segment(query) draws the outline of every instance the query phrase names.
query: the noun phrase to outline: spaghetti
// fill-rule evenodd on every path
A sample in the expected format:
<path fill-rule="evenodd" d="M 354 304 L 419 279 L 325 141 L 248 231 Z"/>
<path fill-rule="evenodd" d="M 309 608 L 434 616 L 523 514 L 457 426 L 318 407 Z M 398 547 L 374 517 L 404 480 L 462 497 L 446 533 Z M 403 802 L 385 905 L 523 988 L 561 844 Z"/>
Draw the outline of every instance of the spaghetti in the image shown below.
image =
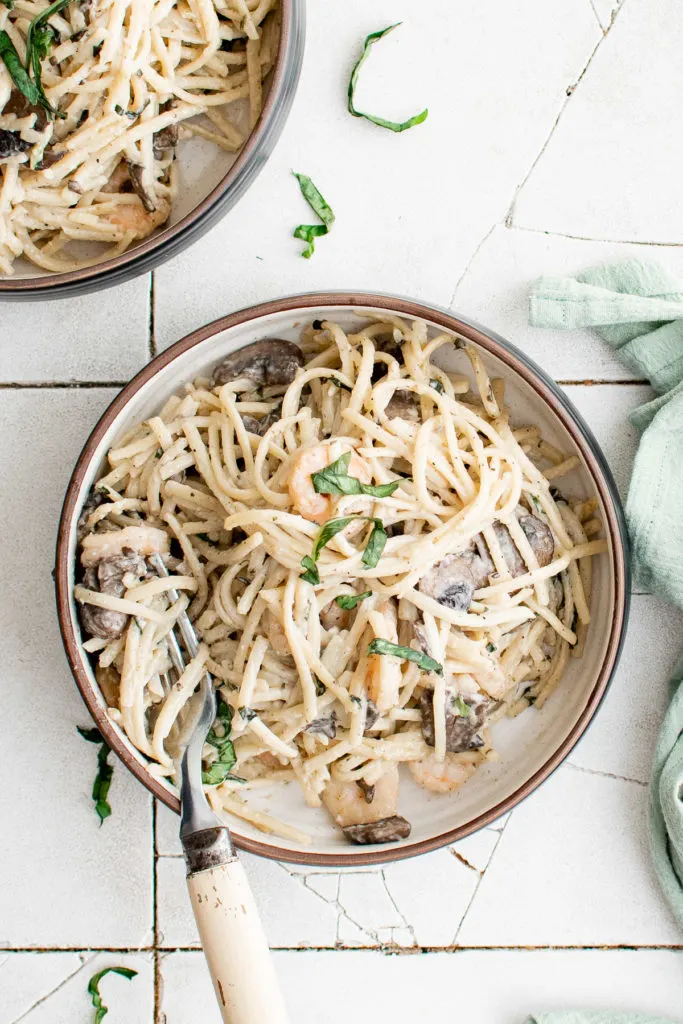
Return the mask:
<path fill-rule="evenodd" d="M 348 335 L 336 323 L 315 321 L 303 330 L 299 343 L 268 339 L 246 347 L 168 400 L 159 414 L 132 428 L 108 454 L 108 471 L 98 482 L 80 521 L 82 579 L 74 591 L 111 718 L 149 760 L 150 772 L 171 777 L 184 710 L 204 671 L 210 671 L 220 694 L 219 715 L 204 747 L 205 779 L 211 803 L 264 829 L 301 841 L 302 833 L 249 807 L 249 789 L 295 780 L 310 807 L 325 806 L 352 842 L 386 842 L 406 837 L 411 826 L 397 814 L 400 764 L 406 764 L 416 783 L 433 792 L 453 792 L 494 754 L 489 727 L 498 718 L 542 706 L 557 686 L 571 656 L 581 652 L 590 618 L 592 557 L 606 549 L 592 499 L 572 506 L 555 486 L 578 462 L 545 442 L 536 426 L 511 426 L 502 381 L 490 379 L 477 349 L 449 334 L 429 335 L 426 324 L 385 316 Z M 186 607 L 202 643 L 180 679 L 174 678 L 167 648 L 168 634 Z M 431 360 L 441 347 L 455 344 L 466 351 L 474 378 L 447 372 Z M 171 575 L 157 578 L 145 559 L 160 553 Z M 181 594 L 173 604 L 168 589 Z"/>
<path fill-rule="evenodd" d="M 74 0 L 47 18 L 42 30 L 52 42 L 46 59 L 36 61 L 45 103 L 33 105 L 29 100 L 36 83 L 21 76 L 33 24 L 50 9 L 42 0 L 16 0 L 16 4 L 0 5 L 0 31 L 15 60 L 0 63 L 0 273 L 11 275 L 14 261 L 21 256 L 47 271 L 66 272 L 112 258 L 146 237 L 167 221 L 181 186 L 175 156 L 177 141 L 198 136 L 229 152 L 237 152 L 258 120 L 262 103 L 262 81 L 274 64 L 279 38 L 279 0 L 111 0 Z M 242 107 L 248 107 L 248 130 L 238 126 Z"/>

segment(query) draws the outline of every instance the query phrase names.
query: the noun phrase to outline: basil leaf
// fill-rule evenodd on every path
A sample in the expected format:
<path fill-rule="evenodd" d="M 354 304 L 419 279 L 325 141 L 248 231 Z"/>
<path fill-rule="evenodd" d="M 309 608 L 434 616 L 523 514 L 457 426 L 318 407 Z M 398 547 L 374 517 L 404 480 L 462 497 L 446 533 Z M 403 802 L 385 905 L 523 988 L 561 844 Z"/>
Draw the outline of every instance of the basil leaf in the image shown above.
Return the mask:
<path fill-rule="evenodd" d="M 326 687 L 324 683 L 314 674 L 314 678 L 316 693 L 317 696 L 322 696 L 326 691 Z"/>
<path fill-rule="evenodd" d="M 4 5 L 10 11 L 14 9 L 14 0 L 0 0 Z"/>
<path fill-rule="evenodd" d="M 242 718 L 245 722 L 249 722 L 256 717 L 256 712 L 252 709 L 245 706 L 239 707 L 239 712 Z"/>
<path fill-rule="evenodd" d="M 443 675 L 443 667 L 432 658 L 420 651 L 407 647 L 398 645 L 381 638 L 376 638 L 369 643 L 367 654 L 391 655 L 416 663 L 423 671 L 432 672 Z"/>
<path fill-rule="evenodd" d="M 348 392 L 352 392 L 353 388 L 343 382 L 338 378 L 334 376 L 329 377 L 329 382 L 335 385 L 337 388 L 345 390 Z"/>
<path fill-rule="evenodd" d="M 337 534 L 343 530 L 352 522 L 358 519 L 367 517 L 350 516 L 336 519 L 332 519 L 323 524 L 315 541 L 312 553 L 312 561 L 316 562 L 323 547 Z"/>
<path fill-rule="evenodd" d="M 471 713 L 471 709 L 459 694 L 458 694 L 452 702 L 453 706 L 461 717 L 469 717 Z"/>
<path fill-rule="evenodd" d="M 229 740 L 222 750 L 218 760 L 214 762 L 206 769 L 202 770 L 202 781 L 204 785 L 220 785 L 228 778 L 236 778 L 231 775 L 231 770 L 235 763 L 236 759 L 232 742 Z M 225 756 L 225 750 L 227 747 L 231 752 L 231 757 Z"/>
<path fill-rule="evenodd" d="M 37 106 L 41 101 L 41 94 L 36 84 L 32 81 L 23 65 L 16 49 L 11 39 L 4 29 L 0 33 L 0 55 L 15 86 L 26 98 L 32 106 Z"/>
<path fill-rule="evenodd" d="M 26 67 L 33 70 L 34 83 L 39 95 L 39 101 L 50 118 L 67 116 L 51 105 L 43 90 L 41 77 L 42 73 L 41 62 L 47 56 L 57 34 L 47 23 L 50 17 L 57 13 L 67 6 L 73 0 L 58 0 L 39 14 L 29 25 L 26 43 Z"/>
<path fill-rule="evenodd" d="M 444 387 L 442 383 L 437 379 L 430 379 L 429 385 L 440 394 L 444 394 Z"/>
<path fill-rule="evenodd" d="M 309 556 L 304 556 L 301 561 L 301 565 L 306 571 L 300 575 L 300 578 L 314 585 L 316 585 L 320 583 L 319 573 L 316 565 L 314 559 Z"/>
<path fill-rule="evenodd" d="M 99 992 L 99 984 L 103 977 L 110 973 L 117 974 L 129 980 L 137 976 L 138 972 L 129 968 L 117 966 L 113 966 L 104 969 L 92 976 L 87 986 L 87 990 L 90 995 L 92 1000 L 92 1004 L 96 1011 L 94 1019 L 94 1024 L 100 1024 L 108 1012 L 108 1007 L 103 1003 L 102 998 Z"/>
<path fill-rule="evenodd" d="M 230 773 L 236 762 L 236 757 L 233 744 L 229 738 L 234 710 L 223 698 L 218 698 L 216 719 L 206 738 L 206 742 L 216 748 L 218 752 L 217 759 L 202 771 L 202 782 L 206 785 L 217 785 L 225 781 L 229 777 L 234 778 Z M 218 736 L 215 729 L 216 721 L 223 726 L 223 735 Z"/>
<path fill-rule="evenodd" d="M 315 250 L 314 240 L 327 234 L 335 218 L 334 213 L 322 195 L 309 177 L 296 172 L 292 172 L 297 179 L 303 196 L 313 211 L 323 223 L 319 225 L 298 225 L 293 232 L 293 236 L 308 243 L 307 248 L 300 254 L 309 260 Z"/>
<path fill-rule="evenodd" d="M 374 519 L 374 528 L 371 534 L 361 560 L 363 564 L 369 567 L 376 567 L 380 559 L 387 541 L 388 536 L 383 526 L 382 521 L 378 519 Z"/>
<path fill-rule="evenodd" d="M 486 646 L 486 650 L 490 653 L 494 653 L 496 651 L 496 647 L 493 643 L 489 642 Z"/>
<path fill-rule="evenodd" d="M 340 595 L 334 598 L 335 601 L 339 607 L 345 610 L 352 610 L 361 602 L 372 595 L 372 591 L 367 591 L 359 595 Z"/>
<path fill-rule="evenodd" d="M 354 103 L 354 96 L 360 69 L 367 58 L 373 45 L 402 23 L 395 23 L 382 30 L 372 33 L 366 37 L 361 55 L 353 68 L 348 85 L 348 110 L 354 117 L 362 117 L 379 126 L 397 133 L 402 132 L 426 120 L 428 113 L 428 108 L 403 122 L 394 122 L 356 110 Z"/>
<path fill-rule="evenodd" d="M 112 814 L 107 798 L 113 775 L 113 766 L 108 763 L 109 748 L 104 741 L 100 732 L 97 728 L 87 729 L 77 727 L 77 731 L 86 741 L 101 744 L 98 753 L 98 768 L 91 795 L 95 805 L 95 810 L 100 820 L 100 825 Z"/>
<path fill-rule="evenodd" d="M 387 484 L 375 485 L 364 484 L 358 478 L 348 475 L 348 470 L 352 454 L 351 452 L 347 452 L 324 469 L 311 475 L 311 479 L 317 493 L 337 495 L 353 495 L 362 494 L 379 498 L 390 496 L 399 486 L 402 481 L 393 481 Z"/>

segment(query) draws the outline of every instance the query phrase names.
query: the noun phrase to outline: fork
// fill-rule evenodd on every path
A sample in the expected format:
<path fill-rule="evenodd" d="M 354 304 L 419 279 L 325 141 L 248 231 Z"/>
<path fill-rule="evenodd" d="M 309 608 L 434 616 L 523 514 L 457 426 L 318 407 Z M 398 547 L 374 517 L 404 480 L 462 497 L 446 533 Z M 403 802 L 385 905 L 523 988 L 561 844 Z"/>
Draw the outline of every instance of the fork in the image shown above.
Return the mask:
<path fill-rule="evenodd" d="M 190 721 L 184 724 L 180 758 L 181 838 L 187 867 L 187 881 L 192 907 L 223 1020 L 229 1024 L 288 1024 L 289 1019 L 252 892 L 234 847 L 229 829 L 210 808 L 202 786 L 202 747 L 216 714 L 216 698 L 212 676 L 206 671 L 192 700 L 195 706 Z M 176 623 L 186 652 L 193 658 L 198 650 L 197 636 L 186 612 L 181 612 Z M 185 669 L 185 659 L 175 631 L 168 635 L 169 656 L 178 675 Z M 149 559 L 160 577 L 169 575 L 161 557 L 155 554 Z M 169 588 L 168 595 L 173 602 L 178 600 L 177 591 Z"/>

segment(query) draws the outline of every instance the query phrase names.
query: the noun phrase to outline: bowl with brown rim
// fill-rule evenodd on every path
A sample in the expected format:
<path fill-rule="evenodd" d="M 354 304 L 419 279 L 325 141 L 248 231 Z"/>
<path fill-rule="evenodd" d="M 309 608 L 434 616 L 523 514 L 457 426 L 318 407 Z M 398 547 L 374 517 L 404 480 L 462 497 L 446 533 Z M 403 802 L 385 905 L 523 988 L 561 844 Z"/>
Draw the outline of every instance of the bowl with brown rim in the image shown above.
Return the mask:
<path fill-rule="evenodd" d="M 280 0 L 281 25 L 278 51 L 274 66 L 264 81 L 264 99 L 260 117 L 238 153 L 228 153 L 198 139 L 178 148 L 180 188 L 167 223 L 119 255 L 67 273 L 47 272 L 22 259 L 17 260 L 12 277 L 0 275 L 0 300 L 31 300 L 69 297 L 117 285 L 149 271 L 182 251 L 201 237 L 243 196 L 267 161 L 283 129 L 294 99 L 303 60 L 305 22 L 305 0 Z"/>
<path fill-rule="evenodd" d="M 265 834 L 239 819 L 229 821 L 238 845 L 252 852 L 290 862 L 341 866 L 371 864 L 416 855 L 458 840 L 495 820 L 531 794 L 566 758 L 595 716 L 616 669 L 628 617 L 629 589 L 628 543 L 621 504 L 607 464 L 587 425 L 560 389 L 524 355 L 499 336 L 462 317 L 412 301 L 379 294 L 335 292 L 288 297 L 236 312 L 197 330 L 157 356 L 119 393 L 96 425 L 79 456 L 67 490 L 59 524 L 55 572 L 58 615 L 67 657 L 79 690 L 106 742 L 151 793 L 176 812 L 180 808 L 174 787 L 150 773 L 145 759 L 107 715 L 106 703 L 96 681 L 90 658 L 82 649 L 80 627 L 73 595 L 76 565 L 76 524 L 84 501 L 101 472 L 107 450 L 131 426 L 158 412 L 167 398 L 189 380 L 207 375 L 225 355 L 263 337 L 297 338 L 303 325 L 315 319 L 333 319 L 345 329 L 356 329 L 366 319 L 384 312 L 425 321 L 430 332 L 448 331 L 478 347 L 490 373 L 504 379 L 512 423 L 538 424 L 545 439 L 565 452 L 578 456 L 578 466 L 563 482 L 563 493 L 575 500 L 595 496 L 608 552 L 594 559 L 592 618 L 582 658 L 571 660 L 559 686 L 541 710 L 496 722 L 491 729 L 500 760 L 486 764 L 456 793 L 438 796 L 418 787 L 411 778 L 402 779 L 398 811 L 413 825 L 410 838 L 378 847 L 350 846 L 323 810 L 307 808 L 297 786 L 287 785 L 249 792 L 249 802 L 311 835 L 307 845 Z M 457 347 L 443 346 L 439 359 L 447 369 L 461 369 Z"/>

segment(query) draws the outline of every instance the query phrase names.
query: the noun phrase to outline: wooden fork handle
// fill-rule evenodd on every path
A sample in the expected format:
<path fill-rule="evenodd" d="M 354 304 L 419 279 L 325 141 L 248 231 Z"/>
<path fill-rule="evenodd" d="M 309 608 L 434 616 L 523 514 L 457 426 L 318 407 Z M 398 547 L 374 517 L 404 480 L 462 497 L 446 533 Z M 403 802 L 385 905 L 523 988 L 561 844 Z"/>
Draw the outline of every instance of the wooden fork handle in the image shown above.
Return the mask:
<path fill-rule="evenodd" d="M 226 833 L 228 844 L 218 842 L 218 847 L 224 846 L 224 854 L 216 856 L 217 849 L 214 844 L 213 855 L 203 868 L 201 858 L 192 858 L 186 839 L 185 846 L 189 870 L 187 880 L 190 897 L 204 952 L 212 978 L 223 1021 L 229 1024 L 289 1024 L 289 1019 L 275 972 L 272 958 L 247 877 L 229 842 L 227 829 L 207 830 Z"/>

